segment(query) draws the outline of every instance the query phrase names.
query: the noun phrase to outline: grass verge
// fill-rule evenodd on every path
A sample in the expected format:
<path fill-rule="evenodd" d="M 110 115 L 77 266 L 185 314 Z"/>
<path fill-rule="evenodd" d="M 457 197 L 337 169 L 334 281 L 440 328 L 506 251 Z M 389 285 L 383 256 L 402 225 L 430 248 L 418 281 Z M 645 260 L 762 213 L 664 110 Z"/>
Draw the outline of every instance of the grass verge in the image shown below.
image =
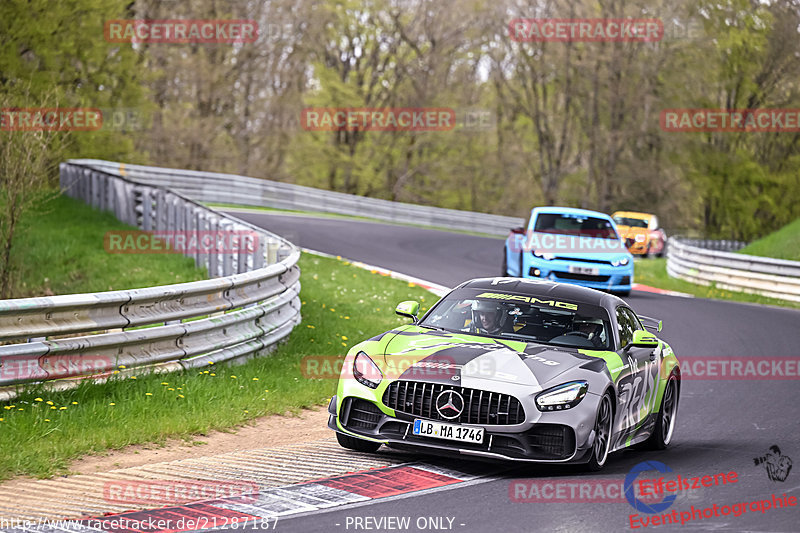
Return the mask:
<path fill-rule="evenodd" d="M 712 285 L 708 286 L 698 285 L 681 279 L 670 277 L 666 272 L 666 258 L 653 258 L 649 259 L 635 259 L 635 282 L 667 290 L 677 291 L 691 294 L 697 297 L 778 306 L 783 307 L 800 308 L 800 303 L 770 298 L 758 295 L 720 289 Z"/>
<path fill-rule="evenodd" d="M 195 281 L 208 278 L 207 271 L 196 267 L 192 259 L 176 254 L 122 254 L 108 253 L 104 246 L 104 235 L 109 231 L 137 229 L 119 221 L 109 212 L 102 212 L 67 196 L 56 196 L 27 213 L 20 221 L 19 232 L 12 249 L 14 297 L 22 297 L 107 291 Z"/>
<path fill-rule="evenodd" d="M 748 246 L 739 251 L 739 253 L 758 256 L 789 260 L 800 261 L 800 218 L 770 234 L 749 244 Z"/>
<path fill-rule="evenodd" d="M 57 392 L 29 389 L 12 402 L 0 403 L 0 455 L 6 459 L 0 463 L 0 481 L 19 475 L 47 477 L 68 472 L 70 461 L 85 455 L 142 443 L 162 443 L 169 437 L 190 439 L 213 430 L 229 430 L 261 416 L 283 413 L 325 403 L 335 391 L 336 377 L 307 378 L 302 374 L 300 364 L 304 356 L 343 356 L 353 343 L 408 321 L 394 314 L 394 307 L 399 301 L 416 299 L 425 310 L 437 299 L 431 293 L 412 284 L 365 271 L 338 260 L 305 254 L 301 256 L 303 322 L 297 326 L 288 341 L 268 356 L 251 360 L 240 366 L 210 365 L 207 369 L 167 374 L 142 375 L 101 384 L 83 383 L 74 390 Z"/>

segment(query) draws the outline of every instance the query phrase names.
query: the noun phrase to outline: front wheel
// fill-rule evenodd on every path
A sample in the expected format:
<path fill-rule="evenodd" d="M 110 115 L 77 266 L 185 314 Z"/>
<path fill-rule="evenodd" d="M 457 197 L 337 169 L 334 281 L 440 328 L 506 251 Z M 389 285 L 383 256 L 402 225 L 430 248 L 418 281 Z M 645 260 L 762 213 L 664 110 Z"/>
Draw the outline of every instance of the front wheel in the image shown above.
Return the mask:
<path fill-rule="evenodd" d="M 336 434 L 338 443 L 343 447 L 349 449 L 361 452 L 372 453 L 376 452 L 380 447 L 382 443 L 378 443 L 348 436 L 337 432 Z"/>
<path fill-rule="evenodd" d="M 587 469 L 592 472 L 601 470 L 606 462 L 609 453 L 612 430 L 613 412 L 611 398 L 607 392 L 602 398 L 599 407 L 594 429 L 595 437 L 592 445 L 590 461 L 587 464 Z"/>
<path fill-rule="evenodd" d="M 660 409 L 658 413 L 653 433 L 644 444 L 646 448 L 656 450 L 663 450 L 668 446 L 671 440 L 674 429 L 677 411 L 678 401 L 678 382 L 676 374 L 672 373 L 668 379 L 662 400 Z"/>

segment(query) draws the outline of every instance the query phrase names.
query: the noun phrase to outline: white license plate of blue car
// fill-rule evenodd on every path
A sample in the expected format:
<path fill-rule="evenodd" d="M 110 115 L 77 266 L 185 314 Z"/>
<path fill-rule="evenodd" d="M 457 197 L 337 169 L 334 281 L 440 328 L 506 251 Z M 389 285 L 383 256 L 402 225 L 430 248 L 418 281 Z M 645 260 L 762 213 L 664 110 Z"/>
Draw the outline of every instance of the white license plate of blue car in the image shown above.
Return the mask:
<path fill-rule="evenodd" d="M 576 274 L 593 275 L 599 275 L 599 268 L 593 267 L 587 267 L 575 265 L 570 265 L 568 268 L 570 273 Z"/>
<path fill-rule="evenodd" d="M 475 427 L 464 426 L 440 422 L 417 419 L 415 419 L 413 429 L 413 435 L 463 442 L 481 444 L 484 438 L 484 429 Z"/>

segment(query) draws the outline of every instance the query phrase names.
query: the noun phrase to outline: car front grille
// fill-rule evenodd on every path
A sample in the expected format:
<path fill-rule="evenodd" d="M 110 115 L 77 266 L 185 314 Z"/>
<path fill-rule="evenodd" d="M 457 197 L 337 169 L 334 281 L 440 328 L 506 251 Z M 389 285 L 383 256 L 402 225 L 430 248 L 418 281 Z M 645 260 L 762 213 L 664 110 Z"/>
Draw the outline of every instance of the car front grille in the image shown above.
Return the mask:
<path fill-rule="evenodd" d="M 584 274 L 565 272 L 554 272 L 555 276 L 561 279 L 577 280 L 581 281 L 602 282 L 606 282 L 610 279 L 610 275 L 596 275 Z"/>
<path fill-rule="evenodd" d="M 373 403 L 362 399 L 347 397 L 342 412 L 347 414 L 342 421 L 346 428 L 357 429 L 372 430 L 376 428 L 381 419 L 382 414 L 378 407 Z"/>
<path fill-rule="evenodd" d="M 390 384 L 383 396 L 383 403 L 397 412 L 408 415 L 465 424 L 508 425 L 522 424 L 525 419 L 524 409 L 518 399 L 510 395 L 499 393 L 448 385 L 413 381 L 397 381 Z M 441 416 L 436 408 L 436 399 L 445 390 L 452 390 L 459 393 L 464 401 L 463 411 L 457 418 L 447 419 Z"/>

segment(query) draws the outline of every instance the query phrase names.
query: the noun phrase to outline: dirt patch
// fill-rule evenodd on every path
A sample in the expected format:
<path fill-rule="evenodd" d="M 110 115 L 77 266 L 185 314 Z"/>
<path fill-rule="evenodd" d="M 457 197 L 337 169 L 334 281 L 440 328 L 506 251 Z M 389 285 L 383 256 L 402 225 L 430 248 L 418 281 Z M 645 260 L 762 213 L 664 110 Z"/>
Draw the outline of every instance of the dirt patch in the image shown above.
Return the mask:
<path fill-rule="evenodd" d="M 70 467 L 71 472 L 87 474 L 154 463 L 197 457 L 211 456 L 229 452 L 306 442 L 328 437 L 334 438 L 333 432 L 327 428 L 327 410 L 325 406 L 314 409 L 305 409 L 297 416 L 288 416 L 276 415 L 257 419 L 253 424 L 239 428 L 230 433 L 214 431 L 205 436 L 199 435 L 194 439 L 195 444 L 179 439 L 168 441 L 165 446 L 149 445 L 136 445 L 101 456 L 87 456 L 74 462 Z"/>

